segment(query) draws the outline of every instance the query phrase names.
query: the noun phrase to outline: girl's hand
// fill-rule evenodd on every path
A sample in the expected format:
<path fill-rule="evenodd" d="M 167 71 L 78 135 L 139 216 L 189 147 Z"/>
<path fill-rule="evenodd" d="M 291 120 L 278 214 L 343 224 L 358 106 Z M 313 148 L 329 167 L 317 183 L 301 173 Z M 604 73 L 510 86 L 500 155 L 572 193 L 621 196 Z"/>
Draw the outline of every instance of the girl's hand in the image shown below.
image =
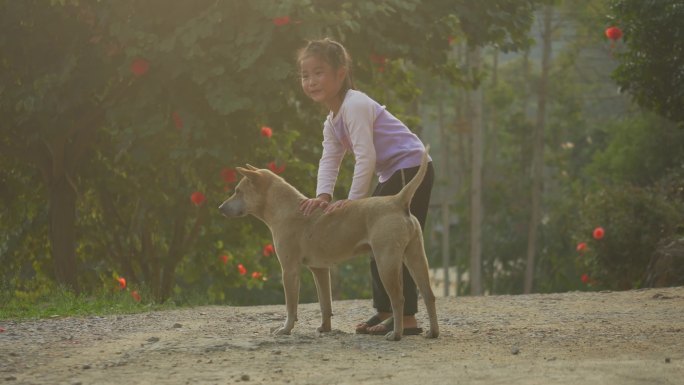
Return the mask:
<path fill-rule="evenodd" d="M 312 198 L 301 201 L 299 208 L 303 213 L 306 216 L 310 215 L 315 209 L 319 207 L 326 208 L 329 206 L 329 202 L 326 200 L 318 197 L 316 198 Z"/>
<path fill-rule="evenodd" d="M 339 200 L 334 202 L 330 204 L 325 207 L 324 212 L 326 214 L 345 207 L 345 206 L 351 201 L 347 199 L 342 199 L 344 200 Z"/>

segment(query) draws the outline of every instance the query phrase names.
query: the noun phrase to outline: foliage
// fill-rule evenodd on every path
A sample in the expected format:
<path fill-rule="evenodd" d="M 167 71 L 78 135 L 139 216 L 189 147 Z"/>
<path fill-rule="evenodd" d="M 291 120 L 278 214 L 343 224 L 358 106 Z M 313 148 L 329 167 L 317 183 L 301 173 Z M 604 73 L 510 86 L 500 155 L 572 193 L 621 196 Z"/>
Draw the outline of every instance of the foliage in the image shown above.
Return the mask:
<path fill-rule="evenodd" d="M 213 303 L 240 303 L 281 298 L 275 255 L 265 256 L 261 250 L 271 239 L 264 225 L 252 219 L 227 221 L 214 210 L 235 184 L 221 173 L 247 162 L 263 168 L 271 162 L 285 167 L 284 176 L 307 195 L 313 191 L 322 113 L 300 93 L 294 53 L 308 39 L 329 36 L 342 40 L 354 56 L 356 81 L 371 92 L 382 89 L 382 100 L 402 114 L 418 95 L 411 73 L 415 65 L 457 80 L 460 68 L 448 65 L 446 53 L 451 35 L 483 43 L 499 41 L 516 46 L 531 22 L 530 10 L 535 1 L 515 2 L 500 0 L 489 3 L 401 0 L 378 3 L 295 0 L 283 1 L 169 2 L 158 0 L 142 2 L 23 1 L 1 0 L 0 77 L 2 81 L 0 108 L 5 119 L 0 138 L 1 190 L 10 210 L 0 213 L 3 232 L 0 274 L 13 289 L 41 292 L 54 280 L 88 291 L 114 285 L 112 276 L 126 276 L 131 284 L 148 286 L 150 296 L 160 301 L 197 291 Z M 371 55 L 386 56 L 388 72 L 380 72 Z M 272 138 L 259 135 L 262 125 L 273 128 Z M 192 203 L 190 197 L 195 192 L 203 193 L 205 201 Z M 358 274 L 357 269 L 342 268 L 339 275 Z M 475 24 L 472 18 L 488 15 L 487 22 Z M 253 272 L 263 273 L 267 279 L 251 278 Z M 309 280 L 303 293 L 312 292 Z M 248 273 L 237 270 L 240 263 Z M 344 195 L 344 186 L 335 194 Z M 476 28 L 460 28 L 468 23 Z"/>
<path fill-rule="evenodd" d="M 582 260 L 587 273 L 603 287 L 614 289 L 626 289 L 640 286 L 649 261 L 659 241 L 674 234 L 684 218 L 684 200 L 677 194 L 683 182 L 681 167 L 684 163 L 684 134 L 665 119 L 648 114 L 625 120 L 617 121 L 605 128 L 608 143 L 605 149 L 596 153 L 591 164 L 587 166 L 586 171 L 594 181 L 580 211 L 582 220 L 575 229 L 577 242 L 586 241 L 594 226 L 602 226 L 606 231 L 605 239 L 588 241 L 589 250 Z"/>
<path fill-rule="evenodd" d="M 95 290 L 88 294 L 77 295 L 71 290 L 53 285 L 48 285 L 46 291 L 40 293 L 34 292 L 25 292 L 21 291 L 12 293 L 6 291 L 0 292 L 0 320 L 19 320 L 40 318 L 102 315 L 119 314 L 129 314 L 173 308 L 173 304 L 155 304 L 150 298 L 143 295 L 142 301 L 138 302 L 127 292 L 116 290 Z"/>
<path fill-rule="evenodd" d="M 673 201 L 653 189 L 621 184 L 608 187 L 588 196 L 581 214 L 581 224 L 583 237 L 577 239 L 578 242 L 587 241 L 594 227 L 599 223 L 605 230 L 606 234 L 604 238 L 587 242 L 589 250 L 584 260 L 589 276 L 602 287 L 622 290 L 640 287 L 650 259 L 656 248 L 658 241 L 674 233 L 684 214 L 684 203 Z"/>
<path fill-rule="evenodd" d="M 624 91 L 630 93 L 638 104 L 654 111 L 676 122 L 684 123 L 684 112 L 681 107 L 684 103 L 684 25 L 681 21 L 684 17 L 684 6 L 680 0 L 614 0 L 611 4 L 611 21 L 620 27 L 624 34 L 625 49 L 620 51 L 617 56 L 621 63 L 614 73 L 614 78 Z"/>

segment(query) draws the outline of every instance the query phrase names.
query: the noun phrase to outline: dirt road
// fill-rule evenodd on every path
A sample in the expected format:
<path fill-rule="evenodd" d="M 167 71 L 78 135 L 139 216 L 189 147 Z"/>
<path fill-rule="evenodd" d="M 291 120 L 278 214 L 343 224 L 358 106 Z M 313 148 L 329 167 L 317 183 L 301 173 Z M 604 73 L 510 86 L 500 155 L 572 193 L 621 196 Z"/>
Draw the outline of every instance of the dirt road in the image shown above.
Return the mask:
<path fill-rule="evenodd" d="M 676 384 L 684 384 L 684 287 L 623 292 L 573 293 L 539 295 L 438 298 L 438 312 L 443 334 L 435 341 L 412 335 L 399 342 L 387 342 L 381 337 L 353 334 L 353 325 L 369 316 L 370 300 L 334 301 L 333 332 L 318 336 L 314 331 L 319 322 L 318 304 L 301 304 L 298 323 L 291 336 L 273 337 L 268 332 L 284 321 L 284 306 L 232 307 L 206 307 L 134 315 L 82 318 L 62 318 L 25 322 L 0 321 L 5 331 L 0 334 L 0 383 L 15 384 L 285 384 Z M 422 306 L 418 321 L 427 324 Z"/>

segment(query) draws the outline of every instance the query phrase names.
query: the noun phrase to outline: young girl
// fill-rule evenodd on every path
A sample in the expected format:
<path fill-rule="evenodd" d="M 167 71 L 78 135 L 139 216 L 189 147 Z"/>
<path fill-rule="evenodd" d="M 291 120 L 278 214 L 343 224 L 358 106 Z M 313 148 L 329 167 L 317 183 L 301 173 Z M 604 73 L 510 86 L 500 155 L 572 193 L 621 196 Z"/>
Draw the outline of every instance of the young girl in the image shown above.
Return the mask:
<path fill-rule="evenodd" d="M 416 173 L 425 149 L 419 138 L 381 105 L 363 93 L 354 89 L 351 73 L 351 60 L 344 47 L 339 43 L 327 38 L 310 42 L 297 53 L 303 91 L 308 97 L 330 110 L 323 127 L 323 150 L 318 171 L 316 198 L 306 199 L 301 203 L 300 208 L 306 216 L 321 206 L 326 213 L 344 208 L 349 201 L 366 197 L 371 185 L 371 180 L 374 172 L 379 176 L 379 182 L 372 196 L 395 195 Z M 385 334 L 392 330 L 393 324 L 390 301 L 380 280 L 375 262 L 371 257 L 371 266 L 373 293 L 373 303 L 378 313 L 356 327 L 356 333 Z M 415 316 L 417 309 L 417 290 L 413 280 L 404 265 L 403 278 L 405 303 L 404 308 L 404 335 L 419 334 L 422 330 L 418 328 Z M 416 216 L 424 229 L 434 175 L 431 161 L 425 176 L 411 203 L 411 213 Z M 355 158 L 353 179 L 348 198 L 333 201 L 333 191 L 342 159 L 347 151 L 352 152 Z"/>

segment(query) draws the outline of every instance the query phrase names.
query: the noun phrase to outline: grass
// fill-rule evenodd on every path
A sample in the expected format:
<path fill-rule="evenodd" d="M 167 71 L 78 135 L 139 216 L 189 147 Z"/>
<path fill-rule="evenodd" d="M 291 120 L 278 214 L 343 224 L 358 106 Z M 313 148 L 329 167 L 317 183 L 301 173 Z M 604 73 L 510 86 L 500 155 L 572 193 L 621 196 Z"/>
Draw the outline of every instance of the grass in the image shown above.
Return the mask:
<path fill-rule="evenodd" d="M 159 304 L 149 301 L 144 296 L 141 302 L 136 302 L 127 291 L 103 291 L 98 293 L 82 294 L 78 295 L 66 289 L 56 289 L 37 298 L 27 298 L 13 293 L 5 292 L 0 293 L 0 320 L 22 320 L 61 317 L 99 316 L 117 314 L 129 314 L 160 310 L 177 308 L 176 303 Z"/>

